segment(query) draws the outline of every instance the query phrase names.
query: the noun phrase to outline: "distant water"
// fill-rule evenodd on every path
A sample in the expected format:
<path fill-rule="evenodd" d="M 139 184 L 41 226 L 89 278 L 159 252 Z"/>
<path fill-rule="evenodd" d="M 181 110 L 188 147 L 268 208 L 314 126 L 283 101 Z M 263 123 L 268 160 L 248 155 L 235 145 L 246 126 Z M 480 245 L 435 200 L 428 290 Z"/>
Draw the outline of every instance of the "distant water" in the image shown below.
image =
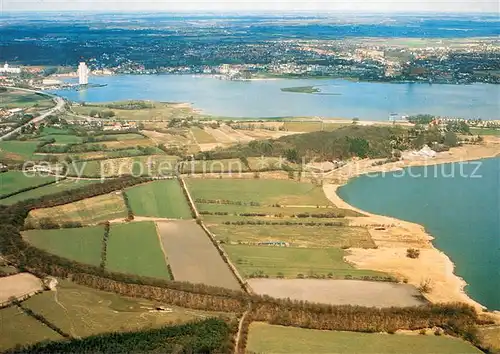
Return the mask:
<path fill-rule="evenodd" d="M 394 217 L 424 225 L 427 231 L 435 237 L 434 245 L 447 254 L 456 265 L 455 272 L 467 282 L 466 292 L 475 300 L 491 309 L 500 310 L 500 158 L 491 158 L 472 163 L 452 164 L 406 169 L 403 178 L 400 172 L 379 174 L 375 177 L 362 176 L 352 180 L 339 190 L 340 197 L 353 206 L 374 213 Z M 478 178 L 464 177 L 472 176 L 478 162 L 482 163 L 475 174 L 482 176 Z M 415 176 L 422 175 L 418 178 L 409 176 L 409 170 Z M 454 177 L 445 177 L 452 175 L 454 169 Z"/>
<path fill-rule="evenodd" d="M 145 99 L 172 102 L 189 102 L 205 113 L 217 116 L 240 117 L 262 117 L 313 116 L 349 118 L 357 117 L 366 120 L 387 120 L 391 113 L 406 115 L 425 113 L 437 115 L 469 118 L 500 119 L 498 98 L 500 94 L 500 85 L 486 84 L 461 85 L 425 84 L 404 84 L 360 82 L 360 83 L 337 79 L 321 80 L 292 80 L 258 81 L 246 82 L 221 80 L 208 77 L 194 77 L 190 75 L 150 75 L 146 76 L 119 75 L 106 77 L 91 77 L 90 82 L 97 84 L 105 83 L 109 86 L 81 91 L 62 90 L 53 92 L 75 101 L 98 102 L 137 99 Z M 281 87 L 316 86 L 324 93 L 333 93 L 336 95 L 318 95 L 301 93 L 281 92 Z"/>

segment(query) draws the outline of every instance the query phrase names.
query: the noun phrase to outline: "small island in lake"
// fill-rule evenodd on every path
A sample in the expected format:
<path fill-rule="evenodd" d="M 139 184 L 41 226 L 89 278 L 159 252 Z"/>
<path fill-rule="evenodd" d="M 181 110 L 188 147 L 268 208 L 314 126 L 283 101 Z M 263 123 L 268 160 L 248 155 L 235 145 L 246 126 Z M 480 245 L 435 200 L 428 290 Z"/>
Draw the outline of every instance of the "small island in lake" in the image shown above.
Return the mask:
<path fill-rule="evenodd" d="M 295 87 L 281 88 L 281 91 L 286 92 L 303 93 L 307 93 L 311 94 L 320 93 L 321 91 L 317 87 L 311 86 L 303 86 L 299 87 Z"/>

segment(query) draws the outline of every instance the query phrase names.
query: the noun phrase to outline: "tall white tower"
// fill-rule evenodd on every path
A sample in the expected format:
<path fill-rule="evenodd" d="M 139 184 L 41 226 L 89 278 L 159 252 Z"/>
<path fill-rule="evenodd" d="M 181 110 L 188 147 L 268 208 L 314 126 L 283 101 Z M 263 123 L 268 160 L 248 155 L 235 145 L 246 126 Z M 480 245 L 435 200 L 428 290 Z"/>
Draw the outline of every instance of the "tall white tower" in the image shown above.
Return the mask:
<path fill-rule="evenodd" d="M 85 62 L 80 62 L 79 65 L 77 73 L 78 73 L 79 79 L 79 84 L 82 85 L 87 85 L 88 83 L 88 78 L 90 70 L 88 68 Z"/>

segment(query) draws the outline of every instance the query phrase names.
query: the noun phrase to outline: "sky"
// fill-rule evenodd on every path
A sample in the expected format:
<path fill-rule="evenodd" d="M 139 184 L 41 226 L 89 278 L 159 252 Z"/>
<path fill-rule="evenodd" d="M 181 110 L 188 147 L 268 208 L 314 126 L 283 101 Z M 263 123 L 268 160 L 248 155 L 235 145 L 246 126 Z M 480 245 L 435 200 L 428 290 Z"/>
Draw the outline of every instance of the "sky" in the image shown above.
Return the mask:
<path fill-rule="evenodd" d="M 211 0 L 147 0 L 143 1 L 139 0 L 14 0 L 0 0 L 0 11 L 7 11 L 176 11 L 197 12 L 201 11 L 208 12 L 255 12 L 259 11 L 280 12 L 302 11 L 325 12 L 341 11 L 346 12 L 448 12 L 477 13 L 481 12 L 496 13 L 500 12 L 499 0 L 353 0 L 349 1 L 327 0 L 222 0 L 215 1 Z"/>

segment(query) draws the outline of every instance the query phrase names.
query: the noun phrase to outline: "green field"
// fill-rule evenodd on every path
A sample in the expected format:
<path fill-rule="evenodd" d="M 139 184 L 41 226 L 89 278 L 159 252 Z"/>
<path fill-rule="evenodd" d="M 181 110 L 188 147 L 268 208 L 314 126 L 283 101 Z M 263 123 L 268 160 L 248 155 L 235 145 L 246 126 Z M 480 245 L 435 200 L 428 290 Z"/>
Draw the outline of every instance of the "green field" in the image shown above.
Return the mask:
<path fill-rule="evenodd" d="M 208 226 L 218 239 L 227 243 L 254 243 L 270 241 L 280 241 L 289 243 L 292 247 L 329 248 L 353 247 L 360 248 L 373 248 L 375 245 L 366 228 L 356 227 L 334 226 L 312 226 L 260 225 L 234 225 L 216 224 Z"/>
<path fill-rule="evenodd" d="M 98 266 L 101 260 L 101 256 L 102 242 L 104 234 L 104 226 L 67 229 L 45 230 L 32 230 L 23 232 L 23 237 L 31 244 L 50 253 L 80 262 Z"/>
<path fill-rule="evenodd" d="M 242 172 L 249 172 L 248 167 L 242 163 L 240 159 L 224 159 L 222 160 L 194 160 L 190 162 L 186 162 L 182 164 L 182 173 L 232 173 L 237 175 Z"/>
<path fill-rule="evenodd" d="M 8 109 L 15 108 L 29 108 L 33 107 L 44 108 L 52 107 L 55 105 L 53 101 L 46 96 L 33 93 L 29 92 L 14 90 L 9 90 L 6 92 L 0 92 L 0 108 Z"/>
<path fill-rule="evenodd" d="M 133 187 L 126 190 L 127 195 L 134 214 L 138 216 L 159 217 L 164 218 L 187 219 L 192 218 L 191 212 L 179 182 L 175 179 L 171 180 L 165 180 L 157 181 L 138 186 Z"/>
<path fill-rule="evenodd" d="M 0 200 L 0 204 L 9 205 L 16 203 L 20 201 L 39 197 L 77 188 L 80 188 L 93 183 L 99 183 L 98 181 L 84 180 L 79 180 L 70 179 L 64 180 L 57 183 L 27 191 L 5 199 Z"/>
<path fill-rule="evenodd" d="M 346 275 L 355 278 L 360 278 L 364 276 L 376 276 L 387 277 L 388 275 L 384 273 L 373 271 L 356 269 L 343 260 L 345 253 L 342 249 L 331 248 L 319 249 L 286 247 L 266 246 L 232 245 L 224 245 L 225 249 L 240 272 L 247 278 L 253 274 L 261 272 L 270 277 L 282 276 L 288 278 L 296 278 L 299 273 L 305 276 L 325 276 L 336 279 L 344 279 Z"/>
<path fill-rule="evenodd" d="M 107 247 L 107 259 L 106 268 L 111 271 L 167 279 L 171 279 L 167 266 L 167 262 L 159 241 L 154 223 L 150 222 L 133 222 L 135 223 L 119 224 L 112 225 Z"/>
<path fill-rule="evenodd" d="M 0 351 L 2 352 L 12 348 L 18 345 L 23 345 L 34 344 L 46 340 L 62 340 L 63 337 L 32 317 L 25 314 L 17 306 L 12 306 L 0 310 Z"/>
<path fill-rule="evenodd" d="M 39 142 L 37 141 L 17 141 L 14 140 L 10 141 L 0 141 L 0 157 L 9 160 L 14 160 L 19 161 L 30 160 L 34 160 L 34 153 Z"/>
<path fill-rule="evenodd" d="M 84 337 L 100 333 L 132 331 L 177 323 L 181 323 L 214 314 L 195 310 L 188 310 L 167 304 L 159 304 L 148 300 L 123 297 L 112 293 L 100 291 L 63 280 L 58 283 L 57 292 L 45 292 L 35 296 L 24 302 L 24 306 L 43 316 L 64 331 L 74 336 Z M 150 311 L 160 305 L 172 309 L 172 312 L 162 312 Z"/>
<path fill-rule="evenodd" d="M 191 130 L 198 144 L 217 143 L 217 141 L 213 136 L 206 132 L 202 129 L 198 127 L 192 127 Z"/>
<path fill-rule="evenodd" d="M 46 177 L 26 175 L 20 171 L 7 171 L 9 172 L 0 173 L 0 196 L 6 194 L 15 192 L 25 188 L 34 187 L 55 180 L 55 177 Z"/>
<path fill-rule="evenodd" d="M 46 218 L 61 225 L 62 223 L 71 221 L 74 222 L 79 222 L 84 225 L 95 224 L 102 222 L 121 218 L 124 219 L 127 217 L 127 210 L 121 193 L 114 193 L 102 195 L 91 198 L 84 199 L 76 202 L 50 208 L 36 209 L 31 211 L 28 216 L 27 222 L 35 226 L 38 225 L 40 220 Z"/>
<path fill-rule="evenodd" d="M 331 205 L 331 202 L 325 196 L 322 188 L 309 183 L 304 183 L 287 180 L 256 180 L 234 179 L 188 179 L 187 182 L 190 192 L 194 199 L 210 199 L 214 200 L 221 199 L 236 201 L 250 202 L 252 201 L 267 205 L 279 204 L 284 205 Z"/>
<path fill-rule="evenodd" d="M 393 354 L 433 354 L 482 353 L 479 349 L 460 339 L 442 336 L 426 335 L 380 334 L 330 331 L 324 331 L 272 325 L 261 323 L 252 323 L 250 327 L 247 350 L 256 353 L 320 353 Z"/>
<path fill-rule="evenodd" d="M 500 129 L 493 129 L 483 128 L 485 129 L 479 128 L 471 128 L 470 131 L 473 135 L 483 135 L 500 136 Z"/>
<path fill-rule="evenodd" d="M 78 144 L 82 142 L 83 140 L 82 138 L 75 135 L 55 134 L 47 134 L 49 135 L 44 135 L 41 137 L 37 139 L 41 141 L 45 140 L 54 139 L 55 139 L 55 144 Z"/>
<path fill-rule="evenodd" d="M 130 107 L 125 107 L 128 109 L 120 109 L 120 106 L 130 106 L 131 101 L 123 101 L 119 102 L 111 102 L 95 104 L 87 104 L 84 106 L 78 106 L 74 105 L 72 109 L 76 114 L 89 115 L 91 111 L 95 111 L 99 112 L 104 111 L 112 111 L 116 114 L 112 119 L 121 120 L 137 120 L 160 121 L 166 121 L 175 118 L 181 119 L 193 117 L 194 113 L 192 108 L 183 104 L 146 101 L 140 102 L 139 103 L 144 103 L 145 108 L 135 109 L 130 109 Z"/>
<path fill-rule="evenodd" d="M 70 168 L 69 175 L 79 176 L 86 176 L 99 178 L 104 177 L 112 177 L 126 174 L 155 176 L 160 175 L 170 175 L 175 168 L 178 158 L 174 156 L 160 155 L 152 155 L 150 156 L 125 157 L 103 160 L 75 162 Z"/>

